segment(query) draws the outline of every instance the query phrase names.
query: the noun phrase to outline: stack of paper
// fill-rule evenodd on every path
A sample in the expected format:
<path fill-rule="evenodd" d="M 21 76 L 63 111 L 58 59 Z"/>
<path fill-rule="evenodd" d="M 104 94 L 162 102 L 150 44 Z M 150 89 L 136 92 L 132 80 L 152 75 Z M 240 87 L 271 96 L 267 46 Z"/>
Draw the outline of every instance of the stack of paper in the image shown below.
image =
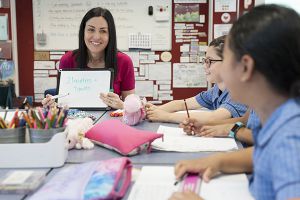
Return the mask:
<path fill-rule="evenodd" d="M 152 147 L 155 149 L 167 151 L 188 152 L 211 151 L 228 151 L 238 149 L 236 142 L 233 138 L 211 138 L 203 137 L 189 136 L 185 133 L 184 133 L 182 128 L 170 127 L 160 125 L 157 132 L 164 134 L 163 140 L 159 139 L 155 140 L 152 144 Z"/>
<path fill-rule="evenodd" d="M 179 185 L 174 186 L 175 178 L 174 171 L 174 167 L 164 166 L 147 166 L 143 167 L 140 175 L 134 185 L 131 191 L 128 200 L 139 200 L 141 199 L 146 200 L 167 200 L 171 196 L 174 191 L 179 191 Z M 202 181 L 200 189 L 200 195 L 203 199 L 208 200 L 225 200 L 223 199 L 238 200 L 242 199 L 245 200 L 253 200 L 253 198 L 249 192 L 248 187 L 248 181 L 245 174 L 237 174 L 235 175 L 224 175 L 217 177 L 213 178 L 208 184 Z"/>

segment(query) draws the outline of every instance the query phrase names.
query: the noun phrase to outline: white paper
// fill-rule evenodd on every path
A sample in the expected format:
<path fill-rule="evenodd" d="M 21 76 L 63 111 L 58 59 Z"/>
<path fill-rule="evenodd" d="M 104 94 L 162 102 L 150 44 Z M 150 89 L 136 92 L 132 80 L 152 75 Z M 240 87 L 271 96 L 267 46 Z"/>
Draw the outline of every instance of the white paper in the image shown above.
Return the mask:
<path fill-rule="evenodd" d="M 141 64 L 139 70 L 139 75 L 141 76 L 145 76 L 145 65 Z"/>
<path fill-rule="evenodd" d="M 215 0 L 215 12 L 236 12 L 237 1 L 235 0 Z"/>
<path fill-rule="evenodd" d="M 153 88 L 153 99 L 158 99 L 158 85 L 154 85 Z"/>
<path fill-rule="evenodd" d="M 236 142 L 233 138 L 211 138 L 203 137 L 189 136 L 185 133 L 184 133 L 182 128 L 164 126 L 160 125 L 156 133 L 164 133 L 164 138 L 163 142 L 161 139 L 156 140 L 152 143 L 152 147 L 155 149 L 166 151 L 188 152 L 211 151 L 228 151 L 238 149 Z"/>
<path fill-rule="evenodd" d="M 229 32 L 232 26 L 232 24 L 215 24 L 214 27 L 214 39 L 224 35 L 228 35 Z"/>
<path fill-rule="evenodd" d="M 153 97 L 153 81 L 136 81 L 135 89 L 135 93 L 140 96 L 147 97 Z"/>
<path fill-rule="evenodd" d="M 188 44 L 184 44 L 180 46 L 180 52 L 189 52 L 190 48 L 190 45 Z"/>
<path fill-rule="evenodd" d="M 139 67 L 139 58 L 140 60 L 139 52 L 123 52 L 126 54 L 130 57 L 133 63 L 134 68 L 135 67 Z"/>
<path fill-rule="evenodd" d="M 6 13 L 5 15 L 1 16 L 0 17 L 0 40 L 4 40 L 4 41 L 8 40 L 8 17 Z"/>
<path fill-rule="evenodd" d="M 180 183 L 174 186 L 175 178 L 174 171 L 174 167 L 170 166 L 144 166 L 131 191 L 128 200 L 141 200 L 139 199 L 147 200 L 165 200 L 169 198 L 172 194 L 172 193 L 180 190 Z M 247 178 L 245 174 L 236 174 L 234 175 L 223 175 L 213 178 L 209 183 L 201 182 L 200 191 L 200 195 L 203 199 L 208 200 L 225 200 L 223 199 L 238 200 L 242 199 L 245 200 L 253 200 L 248 188 L 248 182 Z"/>
<path fill-rule="evenodd" d="M 200 15 L 199 18 L 199 22 L 201 23 L 205 23 L 205 15 Z"/>
<path fill-rule="evenodd" d="M 173 88 L 189 88 L 202 87 L 206 87 L 207 85 L 206 77 L 204 69 L 201 65 L 202 64 L 192 63 L 174 63 L 173 66 Z"/>
<path fill-rule="evenodd" d="M 171 85 L 159 85 L 159 89 L 162 90 L 171 90 Z"/>
<path fill-rule="evenodd" d="M 171 63 L 169 62 L 158 62 L 155 64 L 149 64 L 149 80 L 171 80 Z"/>
<path fill-rule="evenodd" d="M 63 55 L 50 55 L 50 60 L 60 60 Z"/>
<path fill-rule="evenodd" d="M 147 167 L 143 167 L 141 172 L 130 193 L 128 200 L 165 200 L 169 198 L 172 194 L 174 192 L 178 191 L 179 189 L 179 185 L 175 186 L 174 187 L 174 183 L 176 180 L 174 174 L 174 168 L 172 167 L 163 167 L 153 166 L 149 167 L 145 166 Z"/>
<path fill-rule="evenodd" d="M 55 62 L 53 61 L 34 61 L 34 69 L 47 69 L 51 70 L 55 69 Z"/>
<path fill-rule="evenodd" d="M 152 46 L 151 41 L 151 34 L 149 33 L 142 33 L 138 32 L 140 33 L 130 33 L 128 37 L 128 48 L 146 49 L 151 49 Z"/>
<path fill-rule="evenodd" d="M 180 58 L 180 62 L 183 63 L 189 63 L 190 61 L 189 57 L 187 56 L 181 56 Z"/>

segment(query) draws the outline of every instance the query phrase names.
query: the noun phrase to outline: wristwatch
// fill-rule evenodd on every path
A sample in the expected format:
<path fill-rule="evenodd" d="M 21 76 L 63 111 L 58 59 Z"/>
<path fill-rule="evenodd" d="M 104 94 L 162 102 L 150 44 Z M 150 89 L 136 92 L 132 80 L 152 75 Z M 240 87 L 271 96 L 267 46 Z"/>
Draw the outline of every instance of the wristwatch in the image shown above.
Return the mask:
<path fill-rule="evenodd" d="M 245 127 L 245 125 L 241 122 L 236 122 L 235 124 L 230 131 L 228 135 L 228 137 L 230 137 L 236 139 L 237 139 L 236 136 L 237 131 L 238 132 L 240 128 Z"/>

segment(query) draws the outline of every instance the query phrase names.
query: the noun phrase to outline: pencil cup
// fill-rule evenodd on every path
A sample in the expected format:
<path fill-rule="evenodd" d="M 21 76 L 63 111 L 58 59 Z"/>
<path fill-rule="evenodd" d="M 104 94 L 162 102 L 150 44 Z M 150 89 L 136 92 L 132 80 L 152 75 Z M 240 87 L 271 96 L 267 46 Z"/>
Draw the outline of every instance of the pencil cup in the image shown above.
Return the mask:
<path fill-rule="evenodd" d="M 17 128 L 12 128 L 4 129 L 0 129 L 0 143 L 23 143 L 25 142 L 25 138 L 26 128 L 24 127 L 21 127 Z"/>
<path fill-rule="evenodd" d="M 42 129 L 35 129 L 31 128 L 29 129 L 30 141 L 32 143 L 44 143 L 50 141 L 51 138 L 57 133 L 63 132 L 65 129 L 65 127 L 60 127 L 60 128 Z"/>

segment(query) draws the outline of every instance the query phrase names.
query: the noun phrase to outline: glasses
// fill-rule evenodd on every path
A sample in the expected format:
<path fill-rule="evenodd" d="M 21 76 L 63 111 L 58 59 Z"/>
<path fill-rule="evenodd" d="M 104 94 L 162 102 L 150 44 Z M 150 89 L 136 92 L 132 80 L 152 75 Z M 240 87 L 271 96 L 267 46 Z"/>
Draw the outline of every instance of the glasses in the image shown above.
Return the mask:
<path fill-rule="evenodd" d="M 214 59 L 206 58 L 202 58 L 202 64 L 206 64 L 208 67 L 213 63 L 218 62 L 223 60 L 220 59 Z"/>

